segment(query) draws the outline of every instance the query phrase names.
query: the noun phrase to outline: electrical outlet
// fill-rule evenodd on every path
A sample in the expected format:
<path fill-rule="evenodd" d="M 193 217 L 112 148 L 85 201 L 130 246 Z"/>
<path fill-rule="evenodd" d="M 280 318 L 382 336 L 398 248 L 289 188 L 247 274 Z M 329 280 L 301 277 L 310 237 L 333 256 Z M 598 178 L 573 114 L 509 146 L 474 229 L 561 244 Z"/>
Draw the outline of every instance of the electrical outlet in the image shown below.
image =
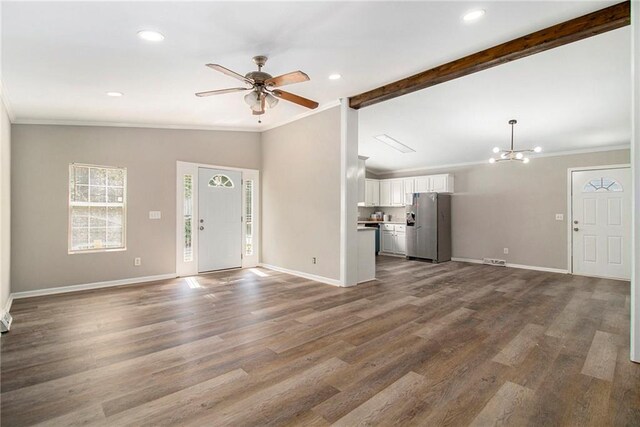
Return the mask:
<path fill-rule="evenodd" d="M 504 254 L 508 254 L 509 253 L 509 249 L 508 248 L 504 248 L 503 250 Z"/>
<path fill-rule="evenodd" d="M 312 257 L 312 264 L 317 264 L 317 259 L 316 257 Z"/>
<path fill-rule="evenodd" d="M 141 259 L 140 257 L 136 257 L 135 259 L 134 257 L 134 266 L 141 266 Z"/>
<path fill-rule="evenodd" d="M 564 215 L 562 214 L 556 214 L 555 216 L 555 220 L 559 221 L 563 221 L 564 219 Z"/>

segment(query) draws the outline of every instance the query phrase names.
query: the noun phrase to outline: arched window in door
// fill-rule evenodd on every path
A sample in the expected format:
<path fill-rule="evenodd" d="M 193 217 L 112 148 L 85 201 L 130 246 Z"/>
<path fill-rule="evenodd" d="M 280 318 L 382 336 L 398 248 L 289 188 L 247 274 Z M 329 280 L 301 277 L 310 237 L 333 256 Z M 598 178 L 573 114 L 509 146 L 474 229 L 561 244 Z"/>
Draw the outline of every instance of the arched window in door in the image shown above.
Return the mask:
<path fill-rule="evenodd" d="M 234 188 L 234 184 L 232 180 L 227 176 L 222 174 L 217 174 L 212 177 L 209 181 L 208 186 L 211 187 Z"/>
<path fill-rule="evenodd" d="M 623 192 L 623 187 L 619 182 L 614 179 L 605 177 L 601 177 L 599 178 L 595 178 L 586 183 L 583 188 L 583 192 L 587 193 L 592 192 Z"/>

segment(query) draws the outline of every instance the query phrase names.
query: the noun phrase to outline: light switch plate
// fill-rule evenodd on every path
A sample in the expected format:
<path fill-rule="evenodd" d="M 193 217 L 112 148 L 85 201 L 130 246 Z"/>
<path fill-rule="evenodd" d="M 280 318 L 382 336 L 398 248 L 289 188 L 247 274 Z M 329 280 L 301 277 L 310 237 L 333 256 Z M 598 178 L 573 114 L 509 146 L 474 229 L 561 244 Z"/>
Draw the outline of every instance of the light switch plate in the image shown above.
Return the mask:
<path fill-rule="evenodd" d="M 149 219 L 161 219 L 161 211 L 149 211 Z"/>
<path fill-rule="evenodd" d="M 562 214 L 556 214 L 555 216 L 555 220 L 559 221 L 563 221 L 564 219 L 564 215 Z"/>

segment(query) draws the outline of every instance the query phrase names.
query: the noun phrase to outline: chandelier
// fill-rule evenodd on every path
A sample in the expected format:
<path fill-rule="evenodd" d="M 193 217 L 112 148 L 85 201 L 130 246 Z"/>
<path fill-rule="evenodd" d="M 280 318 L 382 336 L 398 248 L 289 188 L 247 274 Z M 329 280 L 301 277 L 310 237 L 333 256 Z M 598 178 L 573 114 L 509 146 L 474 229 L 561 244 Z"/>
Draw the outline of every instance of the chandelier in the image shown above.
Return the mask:
<path fill-rule="evenodd" d="M 489 160 L 489 163 L 494 163 L 504 161 L 519 161 L 526 164 L 531 160 L 524 155 L 527 153 L 540 153 L 543 149 L 537 145 L 534 149 L 514 150 L 514 126 L 517 122 L 517 120 L 513 119 L 508 122 L 511 126 L 511 145 L 509 150 L 502 150 L 498 147 L 493 147 L 493 153 L 498 154 L 497 158 L 492 156 Z"/>

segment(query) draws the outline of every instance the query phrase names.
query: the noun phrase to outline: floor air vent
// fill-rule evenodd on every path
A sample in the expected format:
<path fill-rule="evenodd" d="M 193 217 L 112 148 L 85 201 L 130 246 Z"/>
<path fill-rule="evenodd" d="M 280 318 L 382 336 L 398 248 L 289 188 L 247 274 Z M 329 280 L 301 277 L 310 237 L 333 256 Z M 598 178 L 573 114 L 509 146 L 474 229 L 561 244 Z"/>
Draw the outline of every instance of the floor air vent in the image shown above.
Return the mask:
<path fill-rule="evenodd" d="M 483 258 L 483 264 L 506 267 L 506 260 L 496 259 L 487 258 Z"/>

